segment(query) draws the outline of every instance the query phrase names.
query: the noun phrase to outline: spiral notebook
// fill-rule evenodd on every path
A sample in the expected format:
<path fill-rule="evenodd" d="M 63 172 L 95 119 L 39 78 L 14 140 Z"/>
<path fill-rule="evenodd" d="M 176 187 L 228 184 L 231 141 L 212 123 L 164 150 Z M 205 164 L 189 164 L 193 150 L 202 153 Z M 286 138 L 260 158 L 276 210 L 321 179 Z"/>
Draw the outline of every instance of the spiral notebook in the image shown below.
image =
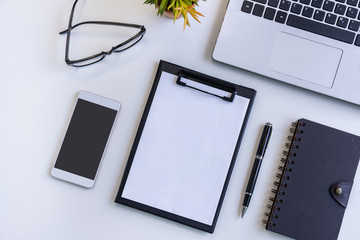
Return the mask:
<path fill-rule="evenodd" d="M 284 152 L 285 157 L 280 160 L 284 163 L 279 167 L 281 173 L 277 174 L 278 181 L 274 183 L 277 187 L 272 191 L 276 195 L 271 198 L 272 204 L 268 206 L 271 211 L 265 215 L 269 218 L 264 221 L 268 230 L 299 240 L 332 240 L 337 239 L 344 214 L 349 198 L 353 181 L 360 157 L 360 137 L 346 132 L 342 131 L 305 119 L 301 119 L 291 125 L 292 135 L 288 137 L 289 143 L 285 146 L 290 149 Z"/>

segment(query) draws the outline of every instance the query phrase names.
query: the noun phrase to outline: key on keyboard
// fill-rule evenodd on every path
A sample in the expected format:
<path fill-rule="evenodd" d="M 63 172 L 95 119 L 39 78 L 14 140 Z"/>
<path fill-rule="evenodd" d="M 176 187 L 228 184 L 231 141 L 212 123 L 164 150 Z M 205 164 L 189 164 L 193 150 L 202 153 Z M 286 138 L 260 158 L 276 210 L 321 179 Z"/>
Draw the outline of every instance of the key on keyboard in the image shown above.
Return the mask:
<path fill-rule="evenodd" d="M 266 19 L 290 26 L 337 40 L 350 44 L 360 46 L 360 0 L 291 0 L 244 0 L 241 11 L 251 14 L 257 17 L 262 17 Z"/>

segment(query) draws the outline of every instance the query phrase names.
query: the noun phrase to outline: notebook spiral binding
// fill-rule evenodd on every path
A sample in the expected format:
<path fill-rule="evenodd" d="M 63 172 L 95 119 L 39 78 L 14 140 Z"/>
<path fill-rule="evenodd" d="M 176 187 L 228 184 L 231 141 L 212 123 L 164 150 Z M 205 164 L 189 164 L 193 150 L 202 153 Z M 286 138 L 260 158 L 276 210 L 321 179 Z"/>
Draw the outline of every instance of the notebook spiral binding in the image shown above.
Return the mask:
<path fill-rule="evenodd" d="M 299 121 L 291 123 L 290 132 L 294 135 L 288 136 L 287 140 L 290 141 L 284 145 L 288 149 L 283 152 L 284 157 L 280 160 L 283 164 L 277 168 L 282 172 L 275 175 L 279 179 L 273 183 L 276 188 L 272 189 L 272 193 L 276 195 L 268 199 L 272 202 L 272 205 L 268 204 L 267 206 L 270 210 L 270 212 L 265 212 L 265 216 L 267 217 L 267 220 L 263 220 L 263 223 L 266 224 L 266 228 L 276 228 L 276 221 L 279 217 L 279 213 L 281 210 L 281 205 L 283 202 L 282 196 L 286 195 L 286 189 L 290 183 L 290 179 L 293 165 L 295 164 L 297 151 L 299 148 L 298 142 L 302 141 L 301 140 L 301 135 L 305 132 L 301 127 L 305 126 L 305 123 Z"/>

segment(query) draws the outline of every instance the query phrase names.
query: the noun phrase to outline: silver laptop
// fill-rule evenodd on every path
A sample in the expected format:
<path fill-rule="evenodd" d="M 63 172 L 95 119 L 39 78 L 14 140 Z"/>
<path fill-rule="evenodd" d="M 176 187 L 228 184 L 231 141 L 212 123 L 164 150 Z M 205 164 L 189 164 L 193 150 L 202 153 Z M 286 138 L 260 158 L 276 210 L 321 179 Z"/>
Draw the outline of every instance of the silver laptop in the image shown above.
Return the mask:
<path fill-rule="evenodd" d="M 226 12 L 213 54 L 215 60 L 317 92 L 360 105 L 360 0 L 229 0 Z"/>

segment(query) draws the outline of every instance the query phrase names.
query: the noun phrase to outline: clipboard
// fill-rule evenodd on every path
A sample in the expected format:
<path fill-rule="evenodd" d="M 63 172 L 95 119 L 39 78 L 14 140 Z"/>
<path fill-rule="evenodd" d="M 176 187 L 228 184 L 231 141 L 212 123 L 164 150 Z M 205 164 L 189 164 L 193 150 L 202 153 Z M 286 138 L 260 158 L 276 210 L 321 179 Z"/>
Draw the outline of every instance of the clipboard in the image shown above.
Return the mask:
<path fill-rule="evenodd" d="M 115 201 L 119 203 L 150 213 L 208 232 L 213 234 L 226 191 L 249 116 L 256 94 L 255 90 L 224 81 L 165 61 L 160 61 L 153 85 L 142 116 Z"/>

